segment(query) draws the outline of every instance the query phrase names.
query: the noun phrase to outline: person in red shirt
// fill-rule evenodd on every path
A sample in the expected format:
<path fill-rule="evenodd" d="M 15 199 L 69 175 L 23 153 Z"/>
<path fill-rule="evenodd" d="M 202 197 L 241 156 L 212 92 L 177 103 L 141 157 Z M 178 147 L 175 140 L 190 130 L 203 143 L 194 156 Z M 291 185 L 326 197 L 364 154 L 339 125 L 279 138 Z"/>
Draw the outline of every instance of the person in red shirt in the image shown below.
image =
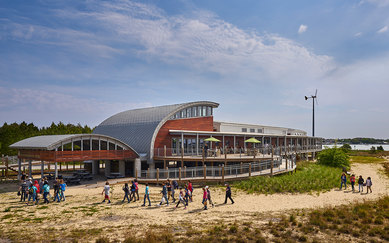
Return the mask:
<path fill-rule="evenodd" d="M 191 181 L 189 179 L 188 184 L 188 189 L 190 192 L 190 196 L 189 197 L 191 202 L 192 202 L 193 188 Z"/>
<path fill-rule="evenodd" d="M 353 174 L 350 178 L 350 181 L 352 188 L 353 193 L 355 191 L 354 187 L 355 183 L 355 175 Z"/>
<path fill-rule="evenodd" d="M 37 194 L 40 193 L 40 188 L 39 184 L 37 180 L 35 180 L 34 183 L 34 185 L 37 189 Z"/>

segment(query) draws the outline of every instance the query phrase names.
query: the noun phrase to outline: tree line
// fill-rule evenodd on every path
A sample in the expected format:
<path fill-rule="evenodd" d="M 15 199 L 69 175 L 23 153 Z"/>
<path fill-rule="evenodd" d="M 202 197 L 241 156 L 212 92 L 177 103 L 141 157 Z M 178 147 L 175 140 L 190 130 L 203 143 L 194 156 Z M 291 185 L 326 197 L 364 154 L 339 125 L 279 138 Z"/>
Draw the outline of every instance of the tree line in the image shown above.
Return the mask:
<path fill-rule="evenodd" d="M 326 139 L 323 141 L 327 144 L 331 144 L 335 143 L 335 141 L 340 144 L 378 144 L 382 144 L 389 143 L 389 139 L 384 139 L 366 138 L 359 137 L 355 138 L 351 138 L 335 139 Z"/>
<path fill-rule="evenodd" d="M 88 134 L 94 130 L 87 125 L 83 126 L 80 124 L 75 125 L 73 124 L 65 124 L 61 122 L 57 124 L 53 123 L 48 127 L 43 127 L 39 128 L 32 123 L 27 124 L 27 123 L 23 121 L 20 124 L 16 123 L 9 124 L 5 123 L 0 128 L 0 154 L 5 155 L 17 155 L 17 150 L 9 148 L 10 145 L 21 140 L 34 136 L 47 135 L 75 134 Z"/>

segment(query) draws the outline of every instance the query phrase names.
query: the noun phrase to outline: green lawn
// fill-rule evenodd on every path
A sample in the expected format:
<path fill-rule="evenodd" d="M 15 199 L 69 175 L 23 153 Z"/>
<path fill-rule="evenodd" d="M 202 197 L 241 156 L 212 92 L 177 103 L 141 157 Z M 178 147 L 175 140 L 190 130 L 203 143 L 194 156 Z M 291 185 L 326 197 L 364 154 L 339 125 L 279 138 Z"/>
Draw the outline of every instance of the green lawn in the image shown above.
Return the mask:
<path fill-rule="evenodd" d="M 280 175 L 272 177 L 264 176 L 255 177 L 235 183 L 234 184 L 235 187 L 246 191 L 249 193 L 261 193 L 265 194 L 282 193 L 294 193 L 317 192 L 327 191 L 339 186 L 340 181 L 340 177 L 342 170 L 339 168 L 330 167 L 316 164 L 316 163 L 303 162 L 298 164 L 297 173 Z"/>
<path fill-rule="evenodd" d="M 350 156 L 350 162 L 355 163 L 380 163 L 385 161 L 385 159 L 376 157 L 366 156 Z"/>

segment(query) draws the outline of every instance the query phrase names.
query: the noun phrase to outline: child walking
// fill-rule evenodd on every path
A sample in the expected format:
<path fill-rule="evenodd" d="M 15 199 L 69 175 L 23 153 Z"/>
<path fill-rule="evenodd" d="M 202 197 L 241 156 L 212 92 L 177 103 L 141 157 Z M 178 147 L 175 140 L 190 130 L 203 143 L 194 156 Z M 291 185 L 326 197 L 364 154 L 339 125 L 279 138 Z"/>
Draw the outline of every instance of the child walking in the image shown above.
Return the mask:
<path fill-rule="evenodd" d="M 65 200 L 65 195 L 64 193 L 66 189 L 66 185 L 67 186 L 63 179 L 61 179 L 61 182 L 59 186 L 60 188 L 60 200 L 66 201 Z"/>
<path fill-rule="evenodd" d="M 372 184 L 371 177 L 368 177 L 366 180 L 367 193 L 369 193 L 369 189 L 371 194 L 372 192 L 371 188 Z"/>
<path fill-rule="evenodd" d="M 211 196 L 210 191 L 208 186 L 205 187 L 207 191 L 208 200 L 209 202 L 212 206 L 213 208 L 214 206 L 214 204 L 211 198 Z"/>
<path fill-rule="evenodd" d="M 50 187 L 47 181 L 44 181 L 43 189 L 42 187 L 43 193 L 44 203 L 48 203 L 47 204 L 49 203 L 48 196 L 50 191 Z"/>
<path fill-rule="evenodd" d="M 53 188 L 54 190 L 54 198 L 53 202 L 55 202 L 57 199 L 57 202 L 60 202 L 60 189 L 59 184 L 60 184 L 58 179 L 57 178 L 54 182 Z"/>
<path fill-rule="evenodd" d="M 111 203 L 110 200 L 109 194 L 110 190 L 109 182 L 107 181 L 105 184 L 104 188 L 102 192 L 102 196 L 104 192 L 105 194 L 105 196 L 103 201 L 101 202 L 104 203 L 106 199 L 108 199 L 108 203 Z"/>
<path fill-rule="evenodd" d="M 358 181 L 359 188 L 359 192 L 363 191 L 361 192 L 363 192 L 364 180 L 362 176 L 360 174 Z"/>
<path fill-rule="evenodd" d="M 207 210 L 207 205 L 208 197 L 206 188 L 204 186 L 203 191 L 203 198 L 202 203 L 204 206 L 203 210 Z"/>
<path fill-rule="evenodd" d="M 177 209 L 179 205 L 181 202 L 184 206 L 184 209 L 186 209 L 187 204 L 184 198 L 184 193 L 182 189 L 183 188 L 178 189 L 180 190 L 179 193 L 178 203 L 177 203 L 176 207 Z"/>
<path fill-rule="evenodd" d="M 341 176 L 341 181 L 340 190 L 342 189 L 343 183 L 346 190 L 346 183 L 347 181 L 346 174 L 343 172 Z"/>
<path fill-rule="evenodd" d="M 130 203 L 130 199 L 129 196 L 130 192 L 129 189 L 130 191 L 128 184 L 129 183 L 125 183 L 125 184 L 122 189 L 123 189 L 124 193 L 125 193 L 124 197 L 122 201 L 123 204 L 126 198 L 127 198 L 128 202 L 129 203 Z"/>
<path fill-rule="evenodd" d="M 164 200 L 166 200 L 166 206 L 169 206 L 169 203 L 167 195 L 167 188 L 166 184 L 168 183 L 164 183 L 163 186 L 161 193 L 162 193 L 162 197 L 161 201 L 159 205 L 161 206 L 162 205 Z"/>
<path fill-rule="evenodd" d="M 146 200 L 147 197 L 149 204 L 150 207 L 151 205 L 151 203 L 149 195 L 150 191 L 149 190 L 149 186 L 147 182 L 146 185 L 144 198 L 144 202 L 142 206 L 145 206 Z"/>
<path fill-rule="evenodd" d="M 355 176 L 353 173 L 350 178 L 350 181 L 352 188 L 353 193 L 355 190 L 354 186 L 355 184 Z"/>

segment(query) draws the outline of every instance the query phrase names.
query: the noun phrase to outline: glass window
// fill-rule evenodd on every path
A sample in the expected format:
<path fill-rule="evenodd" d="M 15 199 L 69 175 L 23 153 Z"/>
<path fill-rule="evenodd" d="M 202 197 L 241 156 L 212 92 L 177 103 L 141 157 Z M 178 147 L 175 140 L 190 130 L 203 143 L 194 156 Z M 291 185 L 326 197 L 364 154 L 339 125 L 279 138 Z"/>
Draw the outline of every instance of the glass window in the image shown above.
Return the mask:
<path fill-rule="evenodd" d="M 186 110 L 184 109 L 185 110 L 181 110 L 181 116 L 179 117 L 183 118 L 186 118 Z"/>
<path fill-rule="evenodd" d="M 197 107 L 192 107 L 192 117 L 197 117 Z"/>
<path fill-rule="evenodd" d="M 258 129 L 258 131 L 257 129 L 258 133 L 262 133 L 262 129 Z"/>
<path fill-rule="evenodd" d="M 242 128 L 242 132 L 247 132 L 247 128 Z"/>
<path fill-rule="evenodd" d="M 202 116 L 206 116 L 206 106 L 202 106 Z"/>
<path fill-rule="evenodd" d="M 209 107 L 208 105 L 207 110 L 207 116 L 212 116 L 212 107 Z"/>
<path fill-rule="evenodd" d="M 251 133 L 255 133 L 255 129 L 251 128 L 250 131 Z"/>
<path fill-rule="evenodd" d="M 186 110 L 187 114 L 188 119 L 189 118 L 192 117 L 191 111 L 193 110 L 191 108 L 187 108 L 187 112 Z"/>

